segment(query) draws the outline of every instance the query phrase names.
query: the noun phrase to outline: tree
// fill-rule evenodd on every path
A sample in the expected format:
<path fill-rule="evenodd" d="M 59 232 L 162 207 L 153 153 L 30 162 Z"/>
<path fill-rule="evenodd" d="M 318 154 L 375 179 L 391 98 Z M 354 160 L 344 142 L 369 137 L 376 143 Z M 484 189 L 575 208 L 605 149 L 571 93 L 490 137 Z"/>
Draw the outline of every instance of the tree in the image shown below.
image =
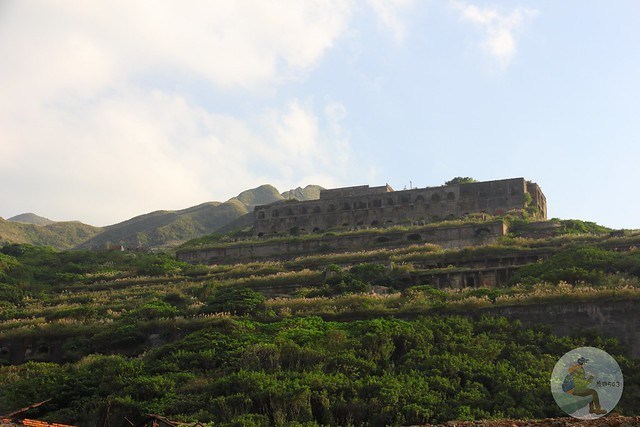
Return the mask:
<path fill-rule="evenodd" d="M 203 310 L 205 313 L 230 312 L 239 315 L 251 314 L 263 308 L 266 298 L 261 294 L 245 287 L 221 286 L 216 289 L 213 296 Z"/>
<path fill-rule="evenodd" d="M 445 182 L 445 185 L 453 185 L 471 183 L 477 182 L 478 181 L 471 177 L 457 177 Z"/>

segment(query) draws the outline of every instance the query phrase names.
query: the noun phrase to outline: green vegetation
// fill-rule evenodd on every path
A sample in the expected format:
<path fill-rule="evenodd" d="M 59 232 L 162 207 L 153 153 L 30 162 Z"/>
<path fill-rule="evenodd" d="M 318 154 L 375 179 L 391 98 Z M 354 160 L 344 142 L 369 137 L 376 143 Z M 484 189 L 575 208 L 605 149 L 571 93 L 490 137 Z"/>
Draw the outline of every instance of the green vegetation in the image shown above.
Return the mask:
<path fill-rule="evenodd" d="M 30 245 L 6 245 L 0 249 L 0 414 L 53 397 L 37 414 L 39 418 L 88 426 L 101 425 L 108 407 L 113 426 L 126 417 L 136 423 L 147 413 L 158 413 L 177 420 L 226 425 L 396 425 L 493 418 L 535 418 L 562 415 L 548 392 L 549 371 L 564 352 L 584 344 L 609 350 L 625 371 L 625 393 L 617 411 L 636 415 L 640 389 L 639 361 L 626 357 L 627 350 L 613 340 L 601 338 L 591 331 L 560 338 L 543 328 L 526 328 L 513 320 L 481 315 L 506 306 L 640 300 L 640 237 L 637 233 L 611 234 L 582 222 L 575 222 L 538 240 L 511 235 L 492 245 L 446 250 L 430 243 L 341 254 L 318 254 L 285 261 L 254 262 L 234 265 L 188 265 L 162 253 L 106 251 L 62 251 Z M 487 260 L 516 259 L 529 260 L 527 265 L 512 265 L 513 273 L 501 287 L 437 288 L 432 275 L 472 271 Z M 14 346 L 30 343 L 28 362 L 10 366 Z M 225 240 L 235 237 L 218 235 L 209 239 Z"/>
<path fill-rule="evenodd" d="M 624 252 L 617 252 L 591 246 L 585 246 L 574 248 L 566 248 L 542 262 L 523 266 L 512 279 L 512 283 L 527 283 L 532 284 L 542 282 L 558 283 L 563 281 L 574 284 L 585 282 L 594 285 L 602 285 L 605 281 L 606 276 L 615 273 L 623 273 L 633 276 L 640 276 L 640 251 Z"/>
<path fill-rule="evenodd" d="M 304 242 L 304 241 L 330 239 L 338 237 L 344 237 L 364 235 L 371 235 L 375 236 L 384 234 L 395 233 L 403 233 L 416 230 L 416 226 L 408 224 L 406 225 L 395 225 L 390 227 L 361 229 L 354 230 L 343 227 L 328 230 L 320 234 L 313 233 L 309 234 L 293 235 L 276 235 L 263 238 L 250 238 L 242 240 L 235 238 L 231 235 L 225 235 L 215 234 L 188 241 L 178 247 L 176 252 L 183 252 L 198 249 L 205 249 L 229 246 L 237 246 L 262 244 Z M 439 221 L 436 223 L 429 223 L 418 227 L 422 230 L 450 226 L 454 227 L 462 225 L 482 225 L 485 221 L 474 218 L 465 218 Z M 385 246 L 383 241 L 379 246 Z"/>
<path fill-rule="evenodd" d="M 142 357 L 130 359 L 119 355 L 93 355 L 65 365 L 31 362 L 20 366 L 0 368 L 0 413 L 29 403 L 55 397 L 43 410 L 44 419 L 95 426 L 105 414 L 108 401 L 113 420 L 117 414 L 138 422 L 145 413 L 161 413 L 178 420 L 208 422 L 218 425 L 359 425 L 411 425 L 445 421 L 496 418 L 538 418 L 563 415 L 554 403 L 548 390 L 549 374 L 558 356 L 573 348 L 587 344 L 599 346 L 614 355 L 625 372 L 638 372 L 638 362 L 622 356 L 622 349 L 614 341 L 603 341 L 593 337 L 557 338 L 544 329 L 527 329 L 505 319 L 485 317 L 478 321 L 453 316 L 424 318 L 414 320 L 380 319 L 343 323 L 326 321 L 313 317 L 264 323 L 247 320 L 221 320 L 171 343 L 157 347 Z M 633 413 L 638 395 L 634 380 L 638 374 L 630 374 L 625 381 L 626 393 L 617 410 L 623 413 Z"/>
<path fill-rule="evenodd" d="M 19 243 L 47 246 L 52 246 L 62 250 L 73 248 L 85 241 L 100 233 L 103 229 L 78 222 L 56 222 L 45 225 L 38 225 L 4 220 L 0 217 L 0 244 Z"/>
<path fill-rule="evenodd" d="M 547 222 L 547 232 L 552 229 L 551 233 L 556 236 L 567 235 L 598 235 L 610 233 L 612 230 L 606 227 L 597 224 L 593 222 L 578 220 L 562 220 L 553 218 Z M 536 222 L 532 222 L 528 219 L 519 217 L 506 217 L 508 223 L 511 236 L 516 237 L 525 235 L 536 232 L 538 227 L 543 224 Z"/>
<path fill-rule="evenodd" d="M 477 182 L 478 181 L 471 177 L 456 177 L 448 181 L 446 181 L 444 185 L 453 185 L 471 183 Z"/>

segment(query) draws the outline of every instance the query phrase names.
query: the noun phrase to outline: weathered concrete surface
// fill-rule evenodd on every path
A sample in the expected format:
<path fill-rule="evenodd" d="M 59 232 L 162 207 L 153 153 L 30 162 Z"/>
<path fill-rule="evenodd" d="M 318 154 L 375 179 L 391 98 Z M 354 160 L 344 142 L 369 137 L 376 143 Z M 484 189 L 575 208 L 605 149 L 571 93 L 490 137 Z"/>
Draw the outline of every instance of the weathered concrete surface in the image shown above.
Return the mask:
<path fill-rule="evenodd" d="M 457 248 L 492 243 L 507 233 L 507 226 L 501 221 L 488 222 L 437 227 L 429 226 L 415 228 L 410 231 L 391 231 L 384 233 L 369 233 L 328 236 L 318 236 L 318 238 L 304 238 L 281 241 L 270 241 L 250 243 L 246 242 L 203 249 L 196 249 L 188 251 L 181 251 L 176 254 L 178 260 L 193 263 L 222 264 L 261 260 L 279 260 L 312 254 L 357 251 L 382 247 L 389 248 L 406 246 L 418 243 L 434 243 L 446 248 Z"/>
<path fill-rule="evenodd" d="M 519 320 L 526 326 L 542 324 L 549 325 L 552 331 L 559 336 L 569 335 L 574 331 L 582 329 L 593 329 L 603 336 L 617 338 L 631 348 L 630 352 L 633 357 L 640 357 L 640 301 L 635 300 L 627 301 L 611 301 L 576 303 L 560 303 L 489 308 L 480 310 L 480 314 L 496 315 Z"/>
<path fill-rule="evenodd" d="M 531 207 L 536 207 L 540 219 L 546 219 L 547 215 L 546 199 L 539 186 L 522 178 L 514 178 L 500 180 L 395 191 L 389 186 L 374 187 L 362 186 L 323 190 L 318 200 L 302 201 L 289 200 L 256 207 L 254 211 L 254 234 L 258 236 L 275 234 L 310 233 L 321 231 L 336 227 L 382 227 L 391 224 L 400 224 L 416 222 L 432 222 L 448 219 L 462 218 L 470 214 L 479 213 L 494 215 L 500 215 L 513 210 L 521 210 Z"/>

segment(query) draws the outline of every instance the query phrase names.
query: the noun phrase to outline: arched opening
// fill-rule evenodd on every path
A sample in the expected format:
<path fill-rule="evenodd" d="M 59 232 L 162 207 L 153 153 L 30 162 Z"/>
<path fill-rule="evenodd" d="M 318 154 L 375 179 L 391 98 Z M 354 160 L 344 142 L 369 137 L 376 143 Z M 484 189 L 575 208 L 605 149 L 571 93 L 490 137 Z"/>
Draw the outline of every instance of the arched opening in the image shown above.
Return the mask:
<path fill-rule="evenodd" d="M 447 200 L 455 200 L 455 194 L 451 191 L 447 193 Z"/>
<path fill-rule="evenodd" d="M 412 241 L 420 241 L 422 240 L 422 236 L 419 234 L 415 233 L 413 234 L 409 234 L 406 238 L 407 240 Z"/>
<path fill-rule="evenodd" d="M 264 219 L 265 217 L 265 213 L 264 211 L 260 211 L 259 213 L 258 211 L 258 219 Z"/>
<path fill-rule="evenodd" d="M 273 210 L 272 213 L 272 217 L 274 217 L 274 218 L 279 216 L 279 214 L 278 210 Z"/>
<path fill-rule="evenodd" d="M 328 211 L 329 212 L 335 212 L 336 208 L 335 205 L 331 204 L 330 206 L 329 204 Z"/>
<path fill-rule="evenodd" d="M 488 228 L 484 227 L 482 227 L 474 230 L 474 233 L 475 237 L 483 237 L 487 236 L 491 234 L 491 232 Z"/>
<path fill-rule="evenodd" d="M 308 212 L 308 211 L 307 207 L 301 207 L 300 210 L 300 214 L 307 214 Z"/>
<path fill-rule="evenodd" d="M 292 216 L 293 214 L 294 216 L 294 212 L 291 208 L 287 208 L 286 211 L 286 215 Z"/>
<path fill-rule="evenodd" d="M 380 225 L 380 222 L 377 220 L 375 220 L 371 222 L 371 226 L 375 227 Z"/>
<path fill-rule="evenodd" d="M 314 233 L 319 233 L 321 231 L 319 227 L 315 227 L 312 231 Z"/>
<path fill-rule="evenodd" d="M 358 202 L 358 208 L 361 209 L 366 209 L 367 207 L 367 203 L 365 201 L 362 201 Z"/>
<path fill-rule="evenodd" d="M 342 210 L 347 211 L 345 210 L 350 210 L 351 208 L 349 204 L 350 203 L 344 203 L 342 207 Z"/>
<path fill-rule="evenodd" d="M 313 212 L 316 213 L 321 213 L 321 209 L 320 206 L 316 206 L 313 208 Z"/>
<path fill-rule="evenodd" d="M 474 287 L 476 286 L 476 282 L 475 277 L 474 275 L 467 275 L 465 278 L 465 286 L 468 287 Z"/>
<path fill-rule="evenodd" d="M 403 196 L 400 198 L 400 202 L 403 204 L 409 204 L 410 202 L 409 197 L 407 196 Z"/>
<path fill-rule="evenodd" d="M 418 195 L 415 200 L 415 203 L 424 203 L 425 201 L 424 197 L 422 195 Z"/>
<path fill-rule="evenodd" d="M 390 206 L 394 205 L 394 200 L 392 198 L 388 198 L 387 201 L 387 205 Z"/>
<path fill-rule="evenodd" d="M 378 243 L 382 243 L 389 242 L 390 240 L 390 238 L 386 236 L 381 236 L 379 237 L 378 237 L 374 240 Z"/>
<path fill-rule="evenodd" d="M 435 202 L 439 202 L 441 199 L 440 195 L 436 193 L 431 196 L 431 201 Z"/>
<path fill-rule="evenodd" d="M 372 203 L 373 207 L 378 207 L 378 208 L 382 206 L 382 200 L 378 199 L 375 200 L 374 199 Z"/>
<path fill-rule="evenodd" d="M 263 232 L 259 232 L 257 236 L 260 238 L 261 238 L 265 235 L 264 234 Z"/>

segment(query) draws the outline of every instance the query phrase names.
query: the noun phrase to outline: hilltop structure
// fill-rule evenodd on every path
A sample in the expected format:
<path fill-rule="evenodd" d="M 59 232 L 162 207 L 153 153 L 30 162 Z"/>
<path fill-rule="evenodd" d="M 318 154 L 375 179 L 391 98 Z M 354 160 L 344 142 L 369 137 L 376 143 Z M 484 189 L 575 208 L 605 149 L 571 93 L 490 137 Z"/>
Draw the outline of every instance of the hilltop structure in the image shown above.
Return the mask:
<path fill-rule="evenodd" d="M 539 219 L 547 219 L 546 198 L 538 185 L 523 178 L 508 179 L 431 187 L 394 191 L 389 185 L 374 187 L 368 185 L 322 190 L 318 200 L 302 201 L 292 200 L 280 201 L 266 205 L 256 206 L 254 212 L 254 234 L 259 237 L 278 234 L 317 233 L 333 227 L 381 227 L 399 224 L 423 225 L 427 223 L 448 219 L 460 219 L 472 214 L 500 215 L 510 212 L 528 209 Z"/>

